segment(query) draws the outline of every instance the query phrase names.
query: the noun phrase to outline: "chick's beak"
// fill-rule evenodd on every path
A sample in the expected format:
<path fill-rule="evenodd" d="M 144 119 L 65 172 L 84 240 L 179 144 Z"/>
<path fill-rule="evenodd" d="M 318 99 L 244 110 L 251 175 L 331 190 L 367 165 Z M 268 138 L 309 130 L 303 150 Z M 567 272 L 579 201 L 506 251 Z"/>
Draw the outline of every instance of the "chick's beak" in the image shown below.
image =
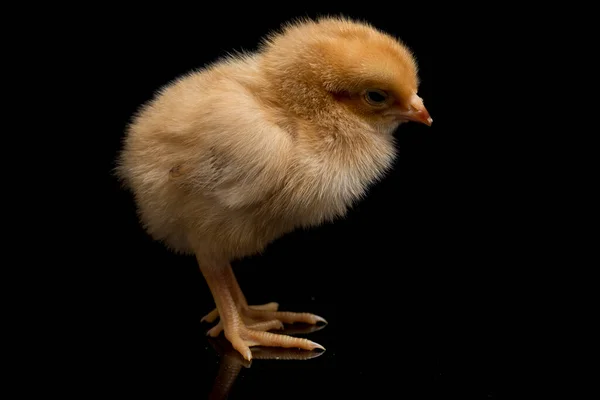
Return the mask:
<path fill-rule="evenodd" d="M 419 96 L 415 94 L 411 98 L 408 105 L 408 110 L 404 109 L 400 110 L 398 114 L 399 119 L 421 123 L 431 127 L 433 121 L 428 111 L 425 107 L 422 100 Z"/>

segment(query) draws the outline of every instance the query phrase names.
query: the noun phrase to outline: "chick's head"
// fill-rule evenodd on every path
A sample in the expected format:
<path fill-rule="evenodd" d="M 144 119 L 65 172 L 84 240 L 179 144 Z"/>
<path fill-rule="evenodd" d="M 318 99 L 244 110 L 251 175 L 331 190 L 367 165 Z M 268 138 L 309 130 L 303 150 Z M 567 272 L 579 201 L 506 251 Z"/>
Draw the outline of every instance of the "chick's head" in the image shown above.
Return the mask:
<path fill-rule="evenodd" d="M 269 38 L 265 55 L 265 69 L 273 90 L 278 93 L 278 98 L 297 114 L 334 124 L 342 117 L 366 123 L 376 131 L 391 133 L 402 122 L 413 121 L 429 125 L 433 122 L 418 93 L 419 85 L 418 68 L 412 53 L 401 41 L 365 23 L 335 18 L 325 18 L 315 21 L 305 21 L 289 25 L 280 33 Z"/>

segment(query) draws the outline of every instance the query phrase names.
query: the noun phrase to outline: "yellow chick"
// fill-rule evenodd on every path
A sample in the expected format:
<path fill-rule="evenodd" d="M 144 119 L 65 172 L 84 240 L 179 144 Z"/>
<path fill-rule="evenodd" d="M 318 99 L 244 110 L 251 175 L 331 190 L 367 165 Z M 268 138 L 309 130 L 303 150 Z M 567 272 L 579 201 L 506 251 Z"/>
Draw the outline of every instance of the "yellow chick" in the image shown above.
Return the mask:
<path fill-rule="evenodd" d="M 261 252 L 272 241 L 299 227 L 315 226 L 345 215 L 349 207 L 364 196 L 369 186 L 378 180 L 392 165 L 395 155 L 393 133 L 402 122 L 411 121 L 431 125 L 432 121 L 418 93 L 419 83 L 416 63 L 410 51 L 397 39 L 365 23 L 343 18 L 328 17 L 315 20 L 303 19 L 284 25 L 281 30 L 268 36 L 255 53 L 236 54 L 216 61 L 203 69 L 189 73 L 166 86 L 136 114 L 127 130 L 122 151 L 118 159 L 117 173 L 126 187 L 133 193 L 141 222 L 152 237 L 179 254 L 194 254 L 215 301 L 216 309 L 204 318 L 208 323 L 220 318 L 218 324 L 209 331 L 210 336 L 224 335 L 246 360 L 252 360 L 250 347 L 260 345 L 311 350 L 323 347 L 310 340 L 266 332 L 296 322 L 315 324 L 326 320 L 313 314 L 278 311 L 277 303 L 249 306 L 230 267 L 231 261 Z"/>

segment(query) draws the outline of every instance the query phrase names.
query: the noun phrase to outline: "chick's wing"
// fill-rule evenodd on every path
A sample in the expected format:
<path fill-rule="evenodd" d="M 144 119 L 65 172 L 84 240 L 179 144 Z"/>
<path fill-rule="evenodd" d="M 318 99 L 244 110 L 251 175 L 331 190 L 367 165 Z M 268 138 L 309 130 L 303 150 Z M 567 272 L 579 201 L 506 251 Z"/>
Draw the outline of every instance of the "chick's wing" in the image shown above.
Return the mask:
<path fill-rule="evenodd" d="M 223 115 L 232 107 L 223 107 L 210 114 L 203 122 L 202 148 L 198 150 L 192 180 L 195 189 L 217 201 L 222 207 L 235 209 L 249 206 L 261 202 L 285 180 L 286 166 L 289 162 L 289 149 L 290 143 L 288 135 L 274 124 L 270 123 L 264 110 L 246 99 L 237 103 L 235 107 L 236 112 Z"/>
<path fill-rule="evenodd" d="M 207 168 L 203 168 L 199 180 L 216 200 L 224 207 L 233 209 L 246 207 L 263 201 L 282 182 L 283 176 L 284 162 L 277 148 L 276 139 L 273 131 L 254 128 L 251 135 L 247 132 L 239 133 L 225 143 L 221 142 L 210 147 L 209 156 L 205 162 Z"/>

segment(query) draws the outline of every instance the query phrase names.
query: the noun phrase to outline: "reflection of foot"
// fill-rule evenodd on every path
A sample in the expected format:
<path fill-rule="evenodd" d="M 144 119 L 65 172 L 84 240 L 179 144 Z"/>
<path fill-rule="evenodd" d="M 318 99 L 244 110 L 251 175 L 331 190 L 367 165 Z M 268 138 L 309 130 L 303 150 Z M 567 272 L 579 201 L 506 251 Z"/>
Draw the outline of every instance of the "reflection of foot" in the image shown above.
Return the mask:
<path fill-rule="evenodd" d="M 209 338 L 209 342 L 219 355 L 219 369 L 209 396 L 209 400 L 216 400 L 227 399 L 230 392 L 242 367 L 249 368 L 252 363 L 244 359 L 239 352 L 232 348 L 231 344 L 223 337 L 218 338 Z"/>
<path fill-rule="evenodd" d="M 292 325 L 285 325 L 283 330 L 279 333 L 287 335 L 307 335 L 318 331 L 322 329 L 327 325 L 323 324 L 313 325 L 311 324 L 296 324 Z"/>
<path fill-rule="evenodd" d="M 230 342 L 222 336 L 215 338 L 209 338 L 210 343 L 219 355 L 219 370 L 212 389 L 209 399 L 213 400 L 222 399 L 226 399 L 229 394 L 242 367 L 247 368 L 251 368 L 251 362 L 243 358 L 239 352 L 233 348 Z M 310 351 L 287 348 L 265 347 L 254 347 L 251 351 L 254 359 L 265 360 L 309 360 L 320 356 L 324 352 L 320 351 Z"/>
<path fill-rule="evenodd" d="M 324 353 L 323 351 L 309 351 L 298 349 L 267 347 L 254 347 L 252 351 L 253 358 L 261 360 L 309 360 L 318 357 Z"/>
<path fill-rule="evenodd" d="M 251 350 L 253 359 L 264 360 L 308 360 L 321 356 L 325 352 L 318 350 L 314 350 L 310 351 L 292 348 L 266 347 L 253 347 Z M 216 338 L 208 338 L 209 342 L 215 350 L 219 356 L 221 365 L 226 364 L 231 366 L 236 365 L 246 368 L 251 368 L 252 362 L 245 359 L 242 356 L 231 344 L 225 337 L 221 336 Z"/>

